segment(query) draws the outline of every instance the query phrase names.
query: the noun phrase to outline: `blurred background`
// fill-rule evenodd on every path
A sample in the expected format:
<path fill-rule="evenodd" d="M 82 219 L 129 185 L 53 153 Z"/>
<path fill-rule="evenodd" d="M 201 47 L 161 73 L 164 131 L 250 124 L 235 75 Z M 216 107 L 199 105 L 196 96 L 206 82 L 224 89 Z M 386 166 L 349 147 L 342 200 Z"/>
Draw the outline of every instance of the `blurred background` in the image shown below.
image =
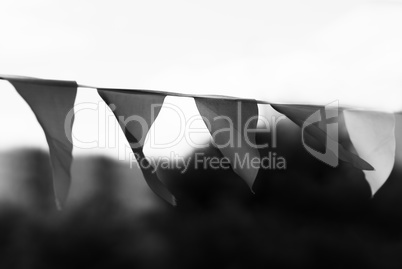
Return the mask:
<path fill-rule="evenodd" d="M 402 250 L 402 195 L 402 168 L 400 160 L 402 141 L 402 114 L 397 119 L 397 151 L 400 158 L 389 179 L 373 198 L 368 184 L 362 172 L 343 162 L 336 168 L 330 167 L 310 155 L 301 144 L 299 127 L 289 121 L 279 126 L 277 148 L 267 148 L 260 152 L 262 157 L 271 152 L 284 157 L 287 163 L 287 170 L 264 169 L 258 173 L 253 195 L 243 180 L 230 170 L 190 169 L 183 175 L 180 170 L 159 169 L 158 173 L 178 199 L 178 207 L 172 207 L 157 197 L 147 187 L 140 171 L 134 166 L 130 170 L 129 163 L 102 156 L 82 156 L 74 159 L 72 188 L 66 208 L 60 212 L 55 210 L 48 154 L 44 150 L 23 148 L 3 152 L 0 157 L 0 268 L 112 268 L 203 268 L 211 266 L 221 268 L 257 268 L 261 267 L 288 268 L 350 268 L 360 266 L 367 268 L 400 268 L 402 261 L 399 254 Z M 207 156 L 222 156 L 213 146 L 196 151 Z M 270 141 L 271 137 L 265 134 L 257 137 L 258 144 Z M 350 143 L 341 135 L 342 142 L 350 148 Z"/>

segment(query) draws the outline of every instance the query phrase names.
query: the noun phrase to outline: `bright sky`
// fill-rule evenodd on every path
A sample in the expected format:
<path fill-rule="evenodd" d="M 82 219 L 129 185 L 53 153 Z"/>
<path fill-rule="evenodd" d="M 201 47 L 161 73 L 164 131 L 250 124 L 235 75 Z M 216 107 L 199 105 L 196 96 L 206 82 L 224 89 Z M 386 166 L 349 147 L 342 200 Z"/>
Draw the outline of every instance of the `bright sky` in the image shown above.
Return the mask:
<path fill-rule="evenodd" d="M 0 13 L 1 36 L 0 49 L 0 74 L 11 74 L 60 79 L 69 79 L 94 86 L 136 88 L 206 94 L 218 94 L 260 99 L 274 102 L 327 104 L 339 99 L 340 105 L 388 111 L 402 110 L 402 1 L 388 1 L 372 2 L 357 0 L 322 1 L 318 0 L 254 1 L 164 1 L 160 0 L 148 1 L 54 1 L 8 0 L 2 2 Z M 7 82 L 0 82 L 0 89 L 3 102 L 0 108 L 0 150 L 16 146 L 40 146 L 46 148 L 46 143 L 41 130 L 28 107 Z M 85 110 L 78 114 L 74 132 L 77 140 L 86 141 L 108 139 L 103 125 L 99 126 L 98 121 L 99 110 Z M 190 98 L 168 98 L 169 102 L 182 106 L 186 116 L 197 114 L 193 102 Z M 94 90 L 80 89 L 76 104 L 87 102 L 97 105 L 100 100 Z M 161 111 L 159 130 L 175 130 L 174 123 L 167 111 Z M 93 151 L 116 155 L 117 151 L 107 150 L 108 146 L 97 144 Z M 90 153 L 91 150 L 74 149 L 80 153 Z M 169 131 L 164 131 L 163 137 L 167 138 Z"/>

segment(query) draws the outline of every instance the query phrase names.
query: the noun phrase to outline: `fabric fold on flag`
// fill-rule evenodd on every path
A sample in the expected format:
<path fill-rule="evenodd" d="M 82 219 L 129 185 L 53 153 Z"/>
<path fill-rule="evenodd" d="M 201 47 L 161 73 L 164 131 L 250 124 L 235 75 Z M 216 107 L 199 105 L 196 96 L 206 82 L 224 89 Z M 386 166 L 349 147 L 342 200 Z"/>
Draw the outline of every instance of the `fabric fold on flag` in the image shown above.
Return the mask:
<path fill-rule="evenodd" d="M 346 110 L 344 112 L 345 124 L 351 140 L 359 156 L 371 163 L 375 169 L 375 171 L 363 171 L 371 189 L 373 195 L 377 192 L 386 181 L 391 173 L 394 165 L 396 150 L 395 127 L 395 115 L 387 113 L 368 111 Z"/>
<path fill-rule="evenodd" d="M 283 114 L 300 127 L 302 128 L 302 138 L 305 134 L 314 138 L 321 144 L 326 146 L 326 153 L 330 155 L 330 159 L 338 158 L 343 161 L 350 163 L 356 168 L 362 170 L 372 170 L 374 169 L 370 163 L 349 151 L 344 148 L 337 140 L 338 131 L 334 132 L 336 137 L 331 137 L 328 132 L 327 127 L 328 124 L 336 122 L 338 119 L 338 113 L 337 108 L 327 108 L 323 106 L 301 105 L 271 105 L 274 109 Z M 309 121 L 310 117 L 316 113 L 320 115 L 314 125 Z M 303 142 L 305 147 L 307 145 Z"/>
<path fill-rule="evenodd" d="M 239 175 L 248 185 L 252 191 L 254 182 L 257 176 L 260 166 L 251 161 L 256 158 L 260 160 L 260 156 L 255 139 L 255 132 L 245 132 L 246 128 L 251 131 L 257 129 L 258 115 L 258 107 L 256 101 L 242 101 L 219 99 L 200 98 L 194 97 L 199 112 L 203 119 L 213 139 L 214 144 L 229 161 L 235 173 Z"/>
<path fill-rule="evenodd" d="M 158 115 L 160 111 L 166 95 L 158 93 L 148 93 L 143 91 L 115 90 L 98 88 L 98 92 L 101 97 L 111 109 L 116 117 L 128 141 L 133 152 L 141 161 L 143 165 L 139 165 L 146 181 L 149 186 L 156 194 L 169 203 L 176 206 L 176 199 L 167 188 L 160 180 L 155 172 L 152 172 L 153 168 L 144 155 L 143 148 L 146 136 L 152 124 Z"/>
<path fill-rule="evenodd" d="M 52 171 L 54 192 L 57 208 L 61 210 L 67 198 L 71 182 L 72 148 L 72 128 L 74 120 L 74 106 L 77 90 L 77 83 L 73 81 L 65 81 L 36 79 L 27 77 L 7 76 L 0 75 L 0 77 L 9 81 L 31 108 L 37 119 L 44 131 L 49 148 Z"/>

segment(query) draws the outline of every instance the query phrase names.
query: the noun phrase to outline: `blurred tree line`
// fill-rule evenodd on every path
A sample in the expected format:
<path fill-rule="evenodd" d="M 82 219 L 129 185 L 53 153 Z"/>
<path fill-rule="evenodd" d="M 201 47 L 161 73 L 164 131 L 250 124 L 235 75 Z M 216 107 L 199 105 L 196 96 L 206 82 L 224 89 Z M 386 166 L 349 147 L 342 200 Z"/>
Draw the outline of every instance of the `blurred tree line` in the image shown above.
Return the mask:
<path fill-rule="evenodd" d="M 253 268 L 353 268 L 360 266 L 367 268 L 402 268 L 402 197 L 401 166 L 396 166 L 390 178 L 372 199 L 369 187 L 362 172 L 342 162 L 337 168 L 332 168 L 313 158 L 300 144 L 300 134 L 291 126 L 279 131 L 279 147 L 262 150 L 260 155 L 265 156 L 271 151 L 285 157 L 287 164 L 287 170 L 261 170 L 258 175 L 253 194 L 242 180 L 231 170 L 191 170 L 183 174 L 174 170 L 163 171 L 163 178 L 180 203 L 174 208 L 155 198 L 143 181 L 141 174 L 120 163 L 101 157 L 78 158 L 73 169 L 73 181 L 69 203 L 64 211 L 58 212 L 54 209 L 49 158 L 45 152 L 25 149 L 3 154 L 0 161 L 0 268 Z M 207 156 L 221 156 L 215 148 L 211 147 L 202 152 Z M 270 138 L 258 136 L 257 140 L 261 143 Z"/>

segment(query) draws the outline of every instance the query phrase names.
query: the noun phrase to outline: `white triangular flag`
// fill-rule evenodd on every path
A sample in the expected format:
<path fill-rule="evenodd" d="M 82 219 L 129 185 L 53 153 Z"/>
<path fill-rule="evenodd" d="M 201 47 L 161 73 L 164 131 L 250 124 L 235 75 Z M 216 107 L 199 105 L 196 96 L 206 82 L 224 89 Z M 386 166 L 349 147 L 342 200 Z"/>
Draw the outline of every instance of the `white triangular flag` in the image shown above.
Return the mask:
<path fill-rule="evenodd" d="M 351 140 L 359 156 L 368 162 L 374 167 L 375 171 L 363 171 L 372 191 L 373 196 L 385 182 L 388 178 L 393 168 L 395 160 L 396 143 L 395 138 L 395 115 L 389 113 L 345 110 L 344 112 L 345 124 Z"/>

